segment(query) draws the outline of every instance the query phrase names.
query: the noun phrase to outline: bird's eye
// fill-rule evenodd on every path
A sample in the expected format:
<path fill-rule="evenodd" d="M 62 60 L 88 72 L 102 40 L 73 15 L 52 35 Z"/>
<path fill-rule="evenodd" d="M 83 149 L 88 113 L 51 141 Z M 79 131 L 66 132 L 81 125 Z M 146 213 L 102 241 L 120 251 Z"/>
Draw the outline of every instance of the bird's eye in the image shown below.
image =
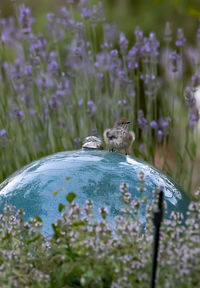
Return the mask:
<path fill-rule="evenodd" d="M 123 121 L 122 124 L 125 124 Z"/>

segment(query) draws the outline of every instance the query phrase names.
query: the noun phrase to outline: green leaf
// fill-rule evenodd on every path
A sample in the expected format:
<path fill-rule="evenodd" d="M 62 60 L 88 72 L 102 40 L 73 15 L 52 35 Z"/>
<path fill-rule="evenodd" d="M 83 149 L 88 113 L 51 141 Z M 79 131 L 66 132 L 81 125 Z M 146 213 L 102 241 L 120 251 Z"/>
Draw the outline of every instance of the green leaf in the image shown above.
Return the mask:
<path fill-rule="evenodd" d="M 58 208 L 59 212 L 61 212 L 67 207 L 61 203 L 60 202 Z"/>
<path fill-rule="evenodd" d="M 76 194 L 72 192 L 71 192 L 67 194 L 66 199 L 68 203 L 72 203 L 72 201 L 76 198 Z"/>
<path fill-rule="evenodd" d="M 56 196 L 58 193 L 58 191 L 54 191 L 53 194 L 53 196 Z"/>
<path fill-rule="evenodd" d="M 72 178 L 70 177 L 66 177 L 65 180 L 70 180 Z"/>
<path fill-rule="evenodd" d="M 37 220 L 37 221 L 42 223 L 42 219 L 38 216 L 33 217 Z"/>
<path fill-rule="evenodd" d="M 27 241 L 27 244 L 29 244 L 36 241 L 40 239 L 40 235 L 38 235 L 34 237 Z"/>

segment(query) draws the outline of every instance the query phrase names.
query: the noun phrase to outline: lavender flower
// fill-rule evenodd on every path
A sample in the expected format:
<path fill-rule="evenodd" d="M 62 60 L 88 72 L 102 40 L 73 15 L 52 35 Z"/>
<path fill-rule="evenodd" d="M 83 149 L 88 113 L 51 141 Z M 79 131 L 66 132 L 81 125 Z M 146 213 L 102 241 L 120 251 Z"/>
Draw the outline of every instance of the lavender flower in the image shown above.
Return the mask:
<path fill-rule="evenodd" d="M 151 75 L 147 74 L 146 73 L 144 81 L 145 87 L 145 94 L 153 100 L 155 100 L 157 95 L 158 89 L 160 88 L 161 84 L 159 80 L 160 79 L 157 79 L 155 75 Z"/>
<path fill-rule="evenodd" d="M 134 45 L 129 51 L 127 57 L 126 56 L 127 61 L 127 65 L 129 70 L 132 71 L 130 70 L 134 70 L 138 68 L 138 50 Z"/>
<path fill-rule="evenodd" d="M 120 34 L 119 47 L 120 45 L 120 51 L 122 55 L 125 55 L 127 51 L 129 42 L 124 33 L 122 31 Z"/>
<path fill-rule="evenodd" d="M 6 135 L 7 133 L 8 132 L 4 129 L 1 129 L 0 131 L 0 135 L 1 137 Z"/>
<path fill-rule="evenodd" d="M 161 142 L 163 139 L 163 132 L 160 128 L 158 131 L 157 129 L 157 134 L 156 134 L 158 142 Z"/>
<path fill-rule="evenodd" d="M 103 7 L 102 2 L 98 2 L 98 3 L 97 7 L 96 5 L 93 6 L 92 13 L 92 21 L 93 25 L 94 25 L 99 22 L 104 22 L 106 19 L 104 15 L 104 11 Z"/>
<path fill-rule="evenodd" d="M 151 128 L 157 130 L 158 128 L 158 124 L 154 119 L 152 122 L 151 120 L 150 126 Z"/>
<path fill-rule="evenodd" d="M 83 98 L 82 100 L 81 98 L 78 102 L 78 106 L 82 106 L 84 102 Z"/>
<path fill-rule="evenodd" d="M 193 107 L 189 109 L 188 117 L 189 119 L 189 126 L 190 128 L 194 128 L 195 124 L 196 125 L 200 118 L 199 111 L 196 107 Z"/>
<path fill-rule="evenodd" d="M 140 153 L 144 153 L 145 151 L 146 145 L 143 143 L 142 142 L 139 146 L 139 149 Z"/>
<path fill-rule="evenodd" d="M 126 105 L 127 103 L 126 99 L 122 99 L 124 100 L 119 100 L 118 103 L 120 105 Z"/>
<path fill-rule="evenodd" d="M 136 46 L 137 48 L 142 46 L 143 45 L 144 35 L 143 37 L 143 32 L 140 28 L 139 26 L 137 27 L 136 28 L 134 32 L 136 40 Z"/>
<path fill-rule="evenodd" d="M 156 131 L 156 137 L 158 142 L 162 142 L 163 138 L 169 135 L 170 128 L 170 124 L 171 118 L 169 117 L 165 117 L 167 118 L 161 118 L 157 121 L 154 120 L 150 122 L 150 127 L 154 130 Z"/>
<path fill-rule="evenodd" d="M 39 89 L 39 90 L 44 91 L 48 89 L 48 88 L 52 88 L 54 85 L 54 84 L 53 80 L 49 74 L 47 74 L 42 73 L 38 75 L 40 76 L 39 77 L 36 81 L 37 85 Z"/>
<path fill-rule="evenodd" d="M 90 9 L 86 8 L 83 8 L 81 12 L 81 15 L 83 19 L 89 19 L 91 17 L 91 13 Z"/>
<path fill-rule="evenodd" d="M 97 107 L 95 103 L 93 102 L 95 101 L 89 100 L 87 103 L 88 107 L 88 111 L 91 117 L 94 117 L 97 111 Z"/>
<path fill-rule="evenodd" d="M 128 84 L 132 83 L 130 79 L 129 81 L 129 79 L 126 72 L 125 71 L 120 69 L 121 70 L 116 71 L 117 75 L 115 76 L 117 76 L 116 81 L 118 81 L 118 83 L 121 89 L 125 89 L 126 88 Z"/>
<path fill-rule="evenodd" d="M 197 87 L 200 85 L 200 72 L 196 72 L 192 77 L 191 79 L 191 83 L 192 87 L 196 88 Z"/>
<path fill-rule="evenodd" d="M 190 107 L 195 105 L 196 103 L 196 99 L 195 99 L 193 91 L 191 87 L 187 86 L 185 89 L 185 101 L 186 105 Z"/>
<path fill-rule="evenodd" d="M 10 117 L 13 118 L 17 119 L 21 124 L 24 120 L 25 116 L 23 111 L 17 108 L 14 110 L 14 113 L 10 113 Z"/>
<path fill-rule="evenodd" d="M 59 98 L 55 96 L 52 96 L 50 100 L 49 99 L 49 104 L 52 109 L 55 109 L 59 107 L 60 105 L 61 107 L 61 102 Z"/>
<path fill-rule="evenodd" d="M 83 40 L 84 36 L 83 38 L 83 23 L 81 22 L 77 22 L 75 26 L 76 26 L 77 39 L 79 39 Z"/>
<path fill-rule="evenodd" d="M 138 110 L 138 114 L 137 119 L 138 125 L 141 130 L 144 130 L 147 126 L 148 122 L 146 118 L 144 116 L 144 112 L 142 110 Z"/>
<path fill-rule="evenodd" d="M 148 39 L 145 39 L 142 49 L 143 54 L 145 57 L 149 57 L 155 60 L 158 55 L 159 55 L 158 48 L 160 44 L 158 40 L 156 38 L 155 33 L 153 33 L 151 32 Z"/>
<path fill-rule="evenodd" d="M 48 65 L 47 70 L 47 71 L 53 73 L 51 74 L 56 75 L 58 73 L 58 69 L 59 67 L 58 62 L 54 59 L 52 59 Z"/>
<path fill-rule="evenodd" d="M 172 40 L 172 33 L 171 26 L 169 22 L 166 22 L 164 34 L 164 37 L 163 38 L 166 43 L 170 43 Z"/>
<path fill-rule="evenodd" d="M 25 77 L 26 75 L 26 79 L 28 82 L 32 81 L 32 66 L 30 65 L 25 65 L 24 72 Z"/>
<path fill-rule="evenodd" d="M 30 110 L 29 108 L 29 115 L 31 116 L 35 116 L 36 114 L 36 113 L 35 109 L 31 108 Z"/>
<path fill-rule="evenodd" d="M 179 28 L 177 32 L 177 36 L 176 45 L 178 47 L 183 47 L 186 41 L 186 39 L 185 39 L 183 30 L 180 28 Z"/>
<path fill-rule="evenodd" d="M 173 73 L 174 71 L 174 73 L 178 71 L 180 68 L 179 69 L 180 65 L 180 61 L 181 59 L 179 54 L 175 51 L 174 51 L 170 54 L 169 58 L 171 62 L 171 68 Z"/>
<path fill-rule="evenodd" d="M 11 78 L 12 76 L 13 80 L 17 80 L 16 81 L 20 79 L 23 75 L 23 69 L 22 64 L 20 60 L 21 59 L 16 59 L 14 62 L 14 64 L 11 69 Z"/>
<path fill-rule="evenodd" d="M 33 23 L 33 18 L 31 18 L 30 9 L 28 8 L 23 4 L 19 6 L 19 13 L 20 11 L 19 20 L 21 26 L 22 32 L 22 33 L 26 34 L 30 34 L 31 32 L 31 27 Z"/>
<path fill-rule="evenodd" d="M 105 44 L 103 45 L 111 45 L 117 41 L 118 36 L 118 32 L 116 24 L 113 23 L 109 24 L 105 23 L 107 24 L 104 24 L 103 28 L 104 32 L 104 40 Z"/>
<path fill-rule="evenodd" d="M 6 37 L 5 34 L 2 33 L 1 36 L 1 40 L 3 45 L 6 41 Z"/>
<path fill-rule="evenodd" d="M 56 22 L 62 27 L 64 27 L 64 31 L 65 30 L 71 33 L 72 34 L 74 33 L 75 27 L 75 22 L 73 18 L 72 17 L 70 10 L 68 9 L 64 6 L 63 5 L 60 9 L 59 13 L 59 17 L 58 17 Z"/>
<path fill-rule="evenodd" d="M 76 149 L 80 149 L 81 145 L 81 138 L 79 137 L 75 137 L 77 138 L 74 138 L 75 147 Z"/>

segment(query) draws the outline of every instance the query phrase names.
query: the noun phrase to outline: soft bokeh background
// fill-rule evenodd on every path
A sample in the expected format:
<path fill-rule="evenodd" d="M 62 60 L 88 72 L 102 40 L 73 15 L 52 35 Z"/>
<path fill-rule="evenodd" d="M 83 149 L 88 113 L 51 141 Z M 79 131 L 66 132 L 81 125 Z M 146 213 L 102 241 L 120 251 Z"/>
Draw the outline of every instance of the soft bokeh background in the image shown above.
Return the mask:
<path fill-rule="evenodd" d="M 132 37 L 134 28 L 139 25 L 146 34 L 152 31 L 156 32 L 156 33 L 161 40 L 166 21 L 172 22 L 172 27 L 176 28 L 180 27 L 184 29 L 185 34 L 190 41 L 193 41 L 191 32 L 197 24 L 195 20 L 200 17 L 200 7 L 199 0 L 121 0 L 103 0 L 104 10 L 106 16 L 109 22 L 113 22 L 117 24 L 119 30 L 125 32 L 129 39 Z M 14 14 L 12 2 L 19 3 L 24 3 L 32 9 L 34 17 L 36 17 L 37 21 L 35 25 L 35 30 L 41 31 L 41 26 L 45 26 L 45 16 L 47 12 L 56 10 L 62 5 L 72 2 L 75 8 L 79 2 L 84 2 L 84 0 L 81 1 L 77 0 L 70 1 L 64 0 L 21 0 L 14 1 L 4 0 L 0 0 L 1 17 L 7 17 Z M 98 3 L 98 0 L 90 0 L 90 4 Z"/>

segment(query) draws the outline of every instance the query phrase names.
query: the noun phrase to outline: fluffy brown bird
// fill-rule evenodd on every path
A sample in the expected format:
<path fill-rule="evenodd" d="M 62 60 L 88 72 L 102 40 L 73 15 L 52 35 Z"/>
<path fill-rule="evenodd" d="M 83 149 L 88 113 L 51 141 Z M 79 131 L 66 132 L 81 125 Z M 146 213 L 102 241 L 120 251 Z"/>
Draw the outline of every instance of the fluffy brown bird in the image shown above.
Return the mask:
<path fill-rule="evenodd" d="M 112 129 L 106 129 L 104 132 L 104 139 L 106 144 L 109 149 L 109 151 L 114 151 L 125 152 L 126 156 L 131 149 L 133 143 L 135 139 L 135 134 L 133 131 L 129 131 L 129 124 L 130 122 L 125 118 L 123 118 L 117 121 Z"/>

